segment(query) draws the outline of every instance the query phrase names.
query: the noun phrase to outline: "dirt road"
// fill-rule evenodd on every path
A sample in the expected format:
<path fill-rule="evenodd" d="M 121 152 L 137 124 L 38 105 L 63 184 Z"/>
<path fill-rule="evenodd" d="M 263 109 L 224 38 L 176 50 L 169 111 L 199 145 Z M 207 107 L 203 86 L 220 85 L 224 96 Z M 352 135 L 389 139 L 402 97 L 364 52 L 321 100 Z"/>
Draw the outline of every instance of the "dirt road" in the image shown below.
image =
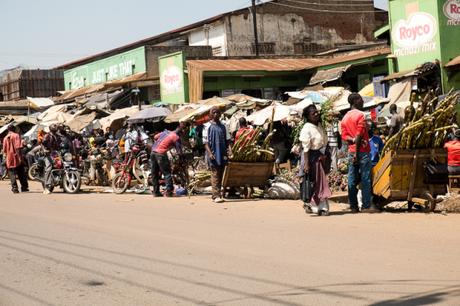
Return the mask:
<path fill-rule="evenodd" d="M 338 212 L 328 217 L 312 217 L 304 214 L 298 201 L 239 201 L 214 204 L 206 197 L 155 199 L 147 195 L 116 195 L 99 193 L 72 195 L 57 193 L 50 195 L 41 194 L 36 184 L 28 194 L 12 194 L 6 182 L 0 182 L 0 305 L 191 305 L 195 304 L 230 305 L 424 305 L 432 304 L 460 305 L 460 215 L 389 213 L 370 215 L 354 215 Z"/>

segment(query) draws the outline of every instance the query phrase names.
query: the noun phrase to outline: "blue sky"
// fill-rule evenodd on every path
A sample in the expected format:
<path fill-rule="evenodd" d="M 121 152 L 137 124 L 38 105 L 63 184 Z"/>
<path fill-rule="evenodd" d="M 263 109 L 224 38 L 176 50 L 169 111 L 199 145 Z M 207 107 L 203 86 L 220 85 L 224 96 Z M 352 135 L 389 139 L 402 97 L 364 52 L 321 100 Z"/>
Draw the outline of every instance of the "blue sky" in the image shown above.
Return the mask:
<path fill-rule="evenodd" d="M 11 68 L 20 65 L 30 68 L 48 68 L 129 43 L 144 38 L 165 32 L 221 13 L 248 6 L 251 0 L 171 0 L 167 1 L 157 0 L 55 0 L 0 0 L 0 12 L 2 12 L 2 40 L 0 44 L 0 70 Z M 377 7 L 387 9 L 387 0 L 374 0 Z"/>

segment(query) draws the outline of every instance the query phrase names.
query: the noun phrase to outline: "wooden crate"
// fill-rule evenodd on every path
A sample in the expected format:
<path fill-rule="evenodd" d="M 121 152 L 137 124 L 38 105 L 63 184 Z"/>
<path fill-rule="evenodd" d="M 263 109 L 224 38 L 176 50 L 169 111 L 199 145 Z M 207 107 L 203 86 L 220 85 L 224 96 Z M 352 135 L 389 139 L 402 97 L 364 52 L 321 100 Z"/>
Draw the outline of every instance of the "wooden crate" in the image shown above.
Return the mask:
<path fill-rule="evenodd" d="M 229 162 L 227 166 L 225 167 L 222 184 L 223 187 L 245 187 L 243 186 L 254 187 L 263 186 L 267 184 L 267 181 L 272 174 L 274 163 L 272 162 L 242 163 L 244 162 Z"/>
<path fill-rule="evenodd" d="M 398 200 L 409 200 L 413 197 L 422 197 L 427 191 L 434 196 L 447 193 L 447 185 L 429 185 L 424 182 L 424 174 L 423 163 L 434 157 L 441 163 L 446 163 L 447 159 L 447 155 L 444 149 L 420 149 L 418 150 L 411 150 L 391 151 L 385 154 L 379 162 L 373 169 L 372 173 L 373 177 L 373 191 L 375 195 L 381 196 L 387 199 Z"/>

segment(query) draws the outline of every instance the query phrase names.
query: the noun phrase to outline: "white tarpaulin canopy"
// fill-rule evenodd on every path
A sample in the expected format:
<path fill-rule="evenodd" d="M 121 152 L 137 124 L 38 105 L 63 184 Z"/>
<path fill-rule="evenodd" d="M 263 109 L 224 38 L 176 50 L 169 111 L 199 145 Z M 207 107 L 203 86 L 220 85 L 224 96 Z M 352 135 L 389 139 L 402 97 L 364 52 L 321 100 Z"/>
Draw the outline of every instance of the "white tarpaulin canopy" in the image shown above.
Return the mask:
<path fill-rule="evenodd" d="M 31 104 L 37 108 L 45 108 L 50 107 L 55 105 L 54 101 L 48 98 L 39 98 L 27 97 L 27 99 Z"/>
<path fill-rule="evenodd" d="M 255 125 L 263 125 L 266 121 L 271 120 L 272 116 L 273 116 L 273 121 L 279 121 L 288 118 L 290 114 L 290 110 L 289 106 L 283 105 L 275 102 L 275 103 L 261 110 L 255 112 L 246 118 L 248 122 L 252 122 Z M 274 111 L 274 117 L 273 115 Z"/>

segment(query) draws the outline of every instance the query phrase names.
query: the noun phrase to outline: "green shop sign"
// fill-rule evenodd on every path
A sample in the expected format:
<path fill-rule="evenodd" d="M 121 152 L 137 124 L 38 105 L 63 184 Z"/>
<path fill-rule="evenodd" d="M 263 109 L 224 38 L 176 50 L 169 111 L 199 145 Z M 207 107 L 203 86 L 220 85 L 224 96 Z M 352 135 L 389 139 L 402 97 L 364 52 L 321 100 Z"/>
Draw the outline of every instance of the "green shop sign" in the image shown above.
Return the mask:
<path fill-rule="evenodd" d="M 120 79 L 127 76 L 146 71 L 145 49 L 143 46 L 135 49 L 99 60 L 80 66 L 64 71 L 65 90 L 80 88 L 87 86 L 106 82 L 108 81 Z"/>
<path fill-rule="evenodd" d="M 189 99 L 188 94 L 188 81 L 184 73 L 185 60 L 183 52 L 178 52 L 159 57 L 160 88 L 161 98 L 162 102 L 173 104 L 180 104 L 188 102 Z"/>

